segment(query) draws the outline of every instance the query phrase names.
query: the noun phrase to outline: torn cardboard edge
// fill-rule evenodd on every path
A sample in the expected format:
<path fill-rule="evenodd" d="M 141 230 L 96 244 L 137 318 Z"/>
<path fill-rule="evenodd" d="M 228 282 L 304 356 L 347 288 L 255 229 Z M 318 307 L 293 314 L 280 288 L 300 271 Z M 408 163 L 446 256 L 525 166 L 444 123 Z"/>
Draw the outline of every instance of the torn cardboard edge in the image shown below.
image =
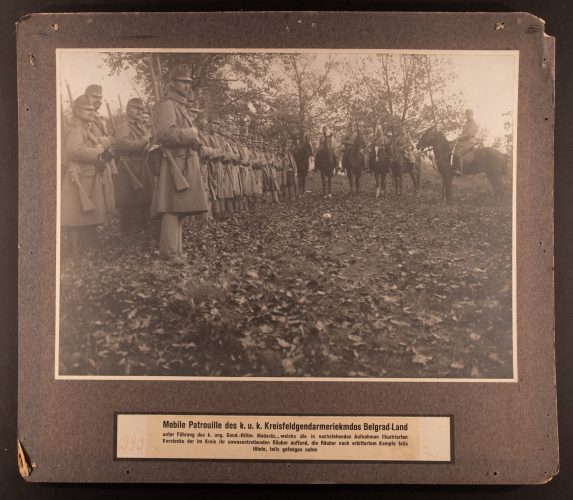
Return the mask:
<path fill-rule="evenodd" d="M 35 464 L 31 463 L 28 457 L 23 448 L 19 439 L 17 439 L 17 453 L 18 467 L 20 475 L 25 479 L 29 477 L 35 467 Z"/>

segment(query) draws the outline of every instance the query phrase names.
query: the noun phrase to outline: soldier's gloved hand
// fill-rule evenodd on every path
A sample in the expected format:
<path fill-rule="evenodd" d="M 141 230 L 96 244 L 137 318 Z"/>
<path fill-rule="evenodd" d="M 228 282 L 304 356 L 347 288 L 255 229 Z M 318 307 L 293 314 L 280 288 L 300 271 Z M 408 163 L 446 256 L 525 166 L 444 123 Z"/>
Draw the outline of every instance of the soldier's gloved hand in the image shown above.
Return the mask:
<path fill-rule="evenodd" d="M 104 163 L 104 164 L 110 161 L 114 158 L 114 156 L 111 150 L 111 148 L 107 148 L 100 154 L 98 159 Z"/>

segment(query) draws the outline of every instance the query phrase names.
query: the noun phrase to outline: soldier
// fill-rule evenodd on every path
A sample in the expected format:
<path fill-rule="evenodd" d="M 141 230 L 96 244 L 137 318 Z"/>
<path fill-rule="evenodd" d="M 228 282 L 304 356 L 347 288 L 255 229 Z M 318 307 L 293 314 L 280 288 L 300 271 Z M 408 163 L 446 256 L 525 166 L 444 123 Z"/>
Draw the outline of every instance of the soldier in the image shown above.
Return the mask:
<path fill-rule="evenodd" d="M 162 258 L 177 264 L 184 264 L 183 239 L 183 221 L 186 216 L 208 213 L 208 206 L 202 181 L 197 150 L 199 149 L 198 132 L 187 109 L 189 105 L 188 97 L 191 92 L 191 81 L 190 72 L 187 66 L 180 65 L 173 68 L 169 75 L 169 88 L 167 94 L 157 105 L 154 115 L 157 142 L 161 145 L 163 151 L 158 180 L 154 193 L 152 204 L 152 214 L 161 215 L 160 254 Z"/>
<path fill-rule="evenodd" d="M 120 215 L 120 230 L 122 234 L 126 235 L 136 229 L 146 229 L 149 219 L 153 188 L 151 176 L 147 163 L 146 153 L 150 143 L 150 136 L 149 131 L 141 116 L 145 108 L 142 99 L 134 98 L 128 101 L 126 108 L 126 117 L 116 126 L 115 137 L 116 164 L 118 171 L 115 186 L 115 203 Z"/>
<path fill-rule="evenodd" d="M 344 152 L 349 152 L 353 145 L 356 137 L 356 133 L 355 126 L 354 122 L 350 121 L 348 125 L 347 131 L 345 135 L 342 140 L 342 146 Z"/>
<path fill-rule="evenodd" d="M 253 177 L 252 191 L 255 198 L 259 198 L 263 196 L 264 192 L 263 185 L 263 180 L 262 167 L 263 165 L 260 153 L 258 150 L 256 141 L 254 137 L 247 137 L 247 144 L 249 148 L 251 156 L 251 161 Z"/>
<path fill-rule="evenodd" d="M 404 125 L 400 125 L 399 129 L 399 133 L 397 138 L 396 143 L 404 159 L 410 163 L 416 163 L 416 157 L 414 152 L 415 148 L 412 138 L 410 134 Z"/>
<path fill-rule="evenodd" d="M 94 121 L 93 131 L 96 137 L 106 137 L 110 139 L 113 146 L 113 133 L 108 128 L 103 117 L 99 113 L 102 103 L 103 95 L 102 90 L 102 86 L 97 84 L 91 84 L 85 90 L 85 94 L 95 110 L 93 114 L 93 123 Z M 115 211 L 114 177 L 118 172 L 114 158 L 111 158 L 102 174 L 102 182 L 104 193 L 104 197 L 108 214 L 113 214 Z"/>
<path fill-rule="evenodd" d="M 240 156 L 240 161 L 239 165 L 241 188 L 241 197 L 240 202 L 242 210 L 248 210 L 248 201 L 252 193 L 252 172 L 250 152 L 246 144 L 246 131 L 236 127 L 234 132 L 238 151 Z"/>
<path fill-rule="evenodd" d="M 455 142 L 454 154 L 458 161 L 454 163 L 454 174 L 459 175 L 463 175 L 463 171 L 464 163 L 470 163 L 473 159 L 472 151 L 477 143 L 476 137 L 478 132 L 479 127 L 474 118 L 472 109 L 466 109 L 465 112 L 466 121 L 463 126 L 460 136 L 458 136 Z"/>
<path fill-rule="evenodd" d="M 144 108 L 144 109 L 141 113 L 141 121 L 148 132 L 148 135 L 151 136 L 153 135 L 151 123 L 150 118 L 150 114 L 148 110 Z"/>
<path fill-rule="evenodd" d="M 233 187 L 233 207 L 234 211 L 242 211 L 242 190 L 240 168 L 240 163 L 241 159 L 238 145 L 235 139 L 238 134 L 238 130 L 229 119 L 227 122 L 227 141 L 232 152 L 232 159 L 230 168 L 232 185 Z"/>
<path fill-rule="evenodd" d="M 282 149 L 282 152 L 285 158 L 286 172 L 286 189 L 288 193 L 289 199 L 291 196 L 291 191 L 297 196 L 297 167 L 293 152 L 296 151 L 296 147 L 294 141 L 293 141 L 290 148 L 287 148 L 285 144 Z"/>
<path fill-rule="evenodd" d="M 234 193 L 232 163 L 235 159 L 235 156 L 228 140 L 229 135 L 227 129 L 226 122 L 222 119 L 218 127 L 219 134 L 219 139 L 223 152 L 222 160 L 223 166 L 222 191 L 222 197 L 224 201 L 224 213 L 230 214 L 234 213 Z"/>
<path fill-rule="evenodd" d="M 261 136 L 257 136 L 254 140 L 254 145 L 256 149 L 256 154 L 258 158 L 258 163 L 260 174 L 262 191 L 263 197 L 266 202 L 270 201 L 271 197 L 269 162 L 269 160 L 263 148 L 263 141 Z"/>
<path fill-rule="evenodd" d="M 271 144 L 267 141 L 263 141 L 262 147 L 267 159 L 268 164 L 269 180 L 269 190 L 271 194 L 273 203 L 279 203 L 279 198 L 278 194 L 280 190 L 280 186 L 279 182 L 277 178 L 277 161 L 276 156 L 271 149 Z"/>
<path fill-rule="evenodd" d="M 199 134 L 199 140 L 201 144 L 200 153 L 200 167 L 209 207 L 209 212 L 207 216 L 207 220 L 219 215 L 215 185 L 211 173 L 212 163 L 215 162 L 218 151 L 211 137 L 211 128 L 207 116 L 205 112 L 201 112 L 197 119 L 197 123 Z"/>
<path fill-rule="evenodd" d="M 102 180 L 102 175 L 112 154 L 110 150 L 113 141 L 106 137 L 97 137 L 93 130 L 93 117 L 96 110 L 86 95 L 82 95 L 73 102 L 73 118 L 67 125 L 63 143 L 65 163 L 62 173 L 61 215 L 61 226 L 66 229 L 70 250 L 72 254 L 76 253 L 80 244 L 91 248 L 97 243 L 96 226 L 106 223 L 107 211 L 104 195 Z"/>

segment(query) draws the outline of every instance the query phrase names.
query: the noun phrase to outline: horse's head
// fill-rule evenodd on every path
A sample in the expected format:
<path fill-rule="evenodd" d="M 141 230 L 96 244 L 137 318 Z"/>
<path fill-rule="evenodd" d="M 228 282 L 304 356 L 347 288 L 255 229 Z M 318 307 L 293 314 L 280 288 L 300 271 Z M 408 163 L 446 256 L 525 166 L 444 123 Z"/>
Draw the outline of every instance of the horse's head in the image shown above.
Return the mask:
<path fill-rule="evenodd" d="M 417 149 L 421 150 L 435 145 L 436 141 L 439 137 L 441 133 L 438 130 L 436 126 L 431 126 L 422 133 L 418 141 L 417 145 Z"/>

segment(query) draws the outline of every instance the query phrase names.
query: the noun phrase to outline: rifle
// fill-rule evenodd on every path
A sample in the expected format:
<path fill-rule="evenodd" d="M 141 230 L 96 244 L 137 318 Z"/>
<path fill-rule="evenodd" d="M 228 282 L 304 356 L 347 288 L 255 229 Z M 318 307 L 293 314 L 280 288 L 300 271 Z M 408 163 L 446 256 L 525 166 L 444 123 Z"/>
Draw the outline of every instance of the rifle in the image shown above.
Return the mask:
<path fill-rule="evenodd" d="M 75 184 L 79 197 L 82 212 L 90 212 L 96 209 L 91 199 L 85 190 L 79 178 L 76 165 L 73 163 L 68 163 L 67 168 L 71 176 L 71 181 Z"/>
<path fill-rule="evenodd" d="M 115 137 L 115 125 L 109 104 L 106 99 L 106 105 L 108 113 L 108 116 L 110 121 L 110 125 L 112 130 L 112 133 Z"/>
<path fill-rule="evenodd" d="M 69 82 L 66 81 L 66 84 L 68 96 L 70 103 L 70 107 L 73 114 L 73 99 L 71 89 Z"/>
<path fill-rule="evenodd" d="M 123 159 L 121 163 L 127 175 L 127 177 L 131 186 L 131 187 L 134 191 L 138 191 L 143 189 L 144 187 L 142 183 L 140 181 L 135 175 L 125 160 L 124 161 Z"/>
<path fill-rule="evenodd" d="M 167 158 L 168 162 L 169 169 L 173 182 L 175 185 L 176 191 L 183 191 L 190 188 L 190 186 L 187 180 L 184 176 L 179 168 L 171 151 L 167 149 L 163 149 L 164 156 Z"/>

